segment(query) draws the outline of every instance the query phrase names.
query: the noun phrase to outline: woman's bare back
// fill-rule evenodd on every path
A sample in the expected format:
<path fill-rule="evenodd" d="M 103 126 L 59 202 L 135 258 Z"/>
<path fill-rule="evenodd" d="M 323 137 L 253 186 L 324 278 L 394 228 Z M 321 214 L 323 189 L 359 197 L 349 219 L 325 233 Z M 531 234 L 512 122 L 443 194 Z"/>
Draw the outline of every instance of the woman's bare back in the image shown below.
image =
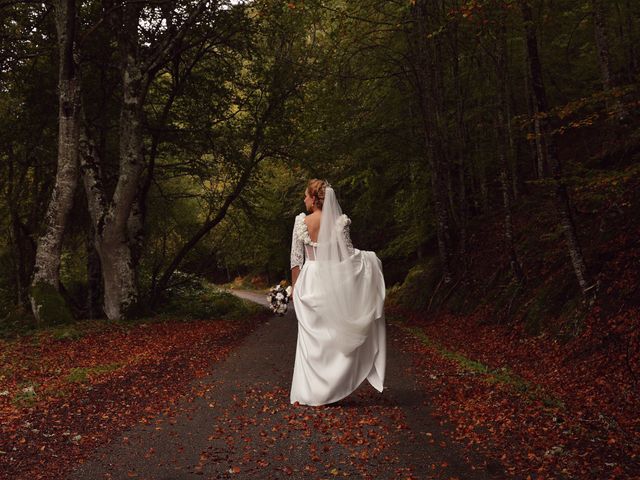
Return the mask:
<path fill-rule="evenodd" d="M 307 227 L 308 232 L 310 237 L 313 242 L 317 242 L 319 232 L 321 216 L 321 211 L 316 211 L 304 217 L 304 221 Z"/>

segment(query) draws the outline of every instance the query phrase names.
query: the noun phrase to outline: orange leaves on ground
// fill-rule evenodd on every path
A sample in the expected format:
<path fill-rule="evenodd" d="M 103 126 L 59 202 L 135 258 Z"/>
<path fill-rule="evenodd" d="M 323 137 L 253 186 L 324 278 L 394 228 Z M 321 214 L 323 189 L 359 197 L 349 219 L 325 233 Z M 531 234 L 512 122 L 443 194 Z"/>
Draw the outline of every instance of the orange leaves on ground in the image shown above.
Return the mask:
<path fill-rule="evenodd" d="M 3 420 L 0 430 L 0 451 L 11 451 L 12 455 L 0 455 L 0 471 L 12 478 L 63 478 L 71 466 L 85 457 L 94 446 L 139 422 L 146 423 L 188 390 L 191 380 L 213 363 L 224 358 L 233 346 L 262 320 L 256 317 L 253 321 L 235 322 L 225 320 L 184 322 L 179 320 L 126 326 L 101 322 L 86 322 L 73 327 L 80 332 L 80 336 L 58 339 L 50 335 L 23 338 L 10 342 L 0 342 L 0 347 L 4 354 L 0 367 L 5 374 L 6 395 L 0 395 L 0 416 Z M 155 452 L 151 448 L 145 456 L 152 456 Z M 134 470 L 128 476 L 138 476 Z"/>

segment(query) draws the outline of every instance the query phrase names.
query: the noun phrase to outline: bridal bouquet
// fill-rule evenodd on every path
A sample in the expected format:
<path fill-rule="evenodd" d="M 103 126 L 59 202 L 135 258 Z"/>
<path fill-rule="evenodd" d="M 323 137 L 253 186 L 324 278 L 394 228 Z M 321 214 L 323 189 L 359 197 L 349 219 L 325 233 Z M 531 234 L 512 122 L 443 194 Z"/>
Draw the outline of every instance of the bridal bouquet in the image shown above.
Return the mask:
<path fill-rule="evenodd" d="M 287 310 L 292 289 L 289 285 L 286 289 L 282 284 L 278 284 L 270 289 L 270 291 L 267 296 L 267 299 L 269 303 L 269 306 L 273 313 L 281 316 L 285 314 Z"/>

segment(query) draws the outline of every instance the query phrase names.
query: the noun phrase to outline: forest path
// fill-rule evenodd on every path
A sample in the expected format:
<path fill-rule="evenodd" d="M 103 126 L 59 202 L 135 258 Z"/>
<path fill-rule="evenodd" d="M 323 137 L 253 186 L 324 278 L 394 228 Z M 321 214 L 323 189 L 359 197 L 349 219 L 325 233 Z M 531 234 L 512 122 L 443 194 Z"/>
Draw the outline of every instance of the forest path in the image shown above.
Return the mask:
<path fill-rule="evenodd" d="M 97 451 L 70 475 L 69 479 L 116 479 L 139 478 L 169 480 L 206 478 L 263 479 L 298 478 L 330 478 L 423 479 L 432 478 L 473 480 L 490 478 L 480 457 L 452 443 L 444 433 L 447 425 L 443 425 L 430 414 L 430 403 L 408 372 L 411 365 L 410 355 L 398 347 L 399 338 L 393 325 L 388 327 L 388 352 L 385 390 L 380 394 L 365 381 L 354 394 L 332 405 L 320 407 L 294 406 L 288 402 L 296 346 L 297 324 L 292 308 L 284 317 L 275 317 L 256 329 L 222 362 L 214 364 L 209 375 L 194 381 L 198 395 L 182 400 L 148 423 L 136 426 Z M 243 298 L 265 304 L 264 295 L 245 291 L 233 291 Z"/>

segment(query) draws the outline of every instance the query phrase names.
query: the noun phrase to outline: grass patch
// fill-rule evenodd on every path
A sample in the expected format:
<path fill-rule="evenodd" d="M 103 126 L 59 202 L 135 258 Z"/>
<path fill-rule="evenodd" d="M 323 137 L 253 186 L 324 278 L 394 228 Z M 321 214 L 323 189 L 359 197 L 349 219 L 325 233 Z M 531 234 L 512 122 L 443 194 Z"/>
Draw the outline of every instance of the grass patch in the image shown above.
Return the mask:
<path fill-rule="evenodd" d="M 78 367 L 71 369 L 70 373 L 66 376 L 65 380 L 70 383 L 82 383 L 88 381 L 92 377 L 99 376 L 116 370 L 121 367 L 121 363 L 116 362 L 108 364 L 95 366 L 91 367 Z"/>
<path fill-rule="evenodd" d="M 71 324 L 67 325 L 61 325 L 48 329 L 52 337 L 57 340 L 75 340 L 81 338 L 87 334 L 86 328 L 83 330 L 80 325 L 76 324 Z"/>
<path fill-rule="evenodd" d="M 36 403 L 38 396 L 36 391 L 39 386 L 39 384 L 35 382 L 31 382 L 27 381 L 19 384 L 17 393 L 13 396 L 12 403 L 17 407 L 28 407 L 32 406 Z"/>
<path fill-rule="evenodd" d="M 547 393 L 541 386 L 532 384 L 504 367 L 497 369 L 491 369 L 486 365 L 478 361 L 470 359 L 462 354 L 448 349 L 436 342 L 425 334 L 420 328 L 404 326 L 400 325 L 400 328 L 410 333 L 425 345 L 433 349 L 443 357 L 453 361 L 467 371 L 487 376 L 483 379 L 489 383 L 507 385 L 516 391 L 522 394 L 530 401 L 541 401 L 546 407 L 564 409 L 564 403 L 560 400 Z"/>

